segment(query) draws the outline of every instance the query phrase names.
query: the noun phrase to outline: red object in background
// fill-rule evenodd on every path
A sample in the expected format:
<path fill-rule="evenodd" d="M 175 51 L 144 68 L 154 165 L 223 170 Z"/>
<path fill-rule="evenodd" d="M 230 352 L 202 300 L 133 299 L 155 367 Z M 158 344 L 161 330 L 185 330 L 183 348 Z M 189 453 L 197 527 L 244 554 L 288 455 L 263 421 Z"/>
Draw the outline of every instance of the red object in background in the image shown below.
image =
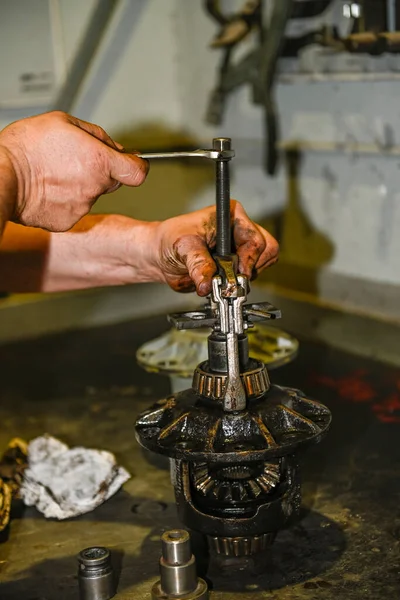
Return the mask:
<path fill-rule="evenodd" d="M 340 397 L 345 400 L 349 400 L 355 402 L 369 402 L 376 398 L 376 391 L 370 383 L 364 379 L 369 371 L 360 369 L 346 376 L 342 377 L 336 379 L 330 376 L 326 376 L 317 374 L 312 375 L 312 382 L 335 390 Z"/>
<path fill-rule="evenodd" d="M 393 392 L 380 403 L 373 404 L 372 409 L 380 421 L 386 423 L 400 423 L 400 379 L 397 379 L 395 383 L 396 391 Z"/>
<path fill-rule="evenodd" d="M 377 419 L 383 423 L 395 423 L 400 424 L 400 379 L 396 379 L 393 383 L 395 389 L 391 388 L 387 395 L 379 393 L 368 379 L 368 371 L 364 369 L 359 369 L 345 376 L 337 378 L 330 376 L 319 374 L 311 374 L 311 383 L 327 387 L 335 391 L 341 399 L 355 403 L 371 403 L 371 408 Z"/>

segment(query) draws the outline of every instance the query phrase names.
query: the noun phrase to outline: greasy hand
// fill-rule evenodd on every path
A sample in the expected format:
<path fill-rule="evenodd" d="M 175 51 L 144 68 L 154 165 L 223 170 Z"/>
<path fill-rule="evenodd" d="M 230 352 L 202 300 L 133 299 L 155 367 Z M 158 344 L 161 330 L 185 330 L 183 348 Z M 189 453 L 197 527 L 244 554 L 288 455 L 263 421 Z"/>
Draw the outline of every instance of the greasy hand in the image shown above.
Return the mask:
<path fill-rule="evenodd" d="M 62 112 L 52 112 L 14 122 L 0 133 L 0 148 L 8 157 L 11 169 L 15 172 L 16 188 L 12 219 L 22 224 L 43 228 L 52 231 L 64 231 L 70 229 L 83 215 L 87 214 L 100 195 L 114 191 L 121 185 L 138 186 L 145 180 L 148 169 L 147 163 L 136 156 L 119 152 L 123 148 L 111 139 L 101 127 L 78 119 Z"/>
<path fill-rule="evenodd" d="M 161 271 L 166 282 L 175 290 L 181 292 L 190 292 L 196 290 L 200 296 L 207 296 L 211 291 L 211 280 L 216 271 L 216 266 L 210 253 L 216 246 L 216 216 L 215 205 L 207 208 L 185 215 L 169 219 L 159 224 L 159 247 L 158 266 Z M 236 252 L 239 258 L 238 271 L 250 279 L 254 277 L 264 269 L 278 261 L 279 244 L 265 229 L 250 220 L 239 201 L 231 200 L 231 218 Z"/>

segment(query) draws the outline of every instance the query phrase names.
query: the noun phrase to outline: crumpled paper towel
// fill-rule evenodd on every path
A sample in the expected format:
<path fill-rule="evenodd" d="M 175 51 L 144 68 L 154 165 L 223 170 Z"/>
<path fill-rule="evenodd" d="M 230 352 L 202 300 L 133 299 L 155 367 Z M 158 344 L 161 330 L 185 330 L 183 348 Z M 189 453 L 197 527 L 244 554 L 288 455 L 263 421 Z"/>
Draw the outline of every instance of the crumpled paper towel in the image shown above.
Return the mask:
<path fill-rule="evenodd" d="M 28 467 L 25 471 L 20 493 L 22 499 L 27 506 L 34 506 L 47 518 L 55 518 L 61 520 L 90 512 L 109 498 L 130 478 L 130 474 L 122 467 L 118 466 L 113 455 L 106 451 L 76 447 L 71 449 L 65 444 L 55 438 L 48 435 L 44 435 L 31 441 L 28 446 Z"/>

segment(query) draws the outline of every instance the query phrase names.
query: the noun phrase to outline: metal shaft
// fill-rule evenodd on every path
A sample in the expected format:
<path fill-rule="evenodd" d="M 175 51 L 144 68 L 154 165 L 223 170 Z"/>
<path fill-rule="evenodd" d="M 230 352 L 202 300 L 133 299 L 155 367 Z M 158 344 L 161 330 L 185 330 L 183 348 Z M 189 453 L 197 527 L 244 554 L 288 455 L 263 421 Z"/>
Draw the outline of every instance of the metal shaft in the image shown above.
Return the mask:
<path fill-rule="evenodd" d="M 208 589 L 205 582 L 197 577 L 195 559 L 191 551 L 190 537 L 187 531 L 183 530 L 172 530 L 164 533 L 161 538 L 162 546 L 162 555 L 160 559 L 160 580 L 152 587 L 152 596 L 153 600 L 162 600 L 177 599 L 181 598 L 185 600 L 207 600 L 208 596 Z"/>
<path fill-rule="evenodd" d="M 189 562 L 192 556 L 189 533 L 184 530 L 172 530 L 172 531 L 165 532 L 161 538 L 162 546 L 162 557 L 165 562 L 170 565 L 177 565 Z"/>
<path fill-rule="evenodd" d="M 216 161 L 216 213 L 217 217 L 216 224 L 216 247 L 217 255 L 222 256 L 227 256 L 231 254 L 231 230 L 230 207 L 230 186 L 229 163 L 229 159 Z M 215 138 L 213 141 L 213 149 L 218 151 L 231 150 L 231 138 Z"/>
<path fill-rule="evenodd" d="M 162 556 L 160 560 L 160 568 L 162 588 L 166 594 L 173 595 L 182 595 L 187 594 L 197 588 L 197 579 L 195 561 L 190 548 L 190 541 L 189 534 L 183 530 L 176 530 L 164 533 L 161 539 L 162 543 Z"/>
<path fill-rule="evenodd" d="M 172 160 L 176 159 L 195 158 L 202 158 L 215 161 L 222 160 L 228 160 L 234 157 L 235 153 L 230 149 L 220 149 L 202 149 L 183 151 L 150 152 L 139 153 L 132 149 L 125 149 L 125 152 L 134 154 L 139 157 L 147 160 L 158 159 Z"/>

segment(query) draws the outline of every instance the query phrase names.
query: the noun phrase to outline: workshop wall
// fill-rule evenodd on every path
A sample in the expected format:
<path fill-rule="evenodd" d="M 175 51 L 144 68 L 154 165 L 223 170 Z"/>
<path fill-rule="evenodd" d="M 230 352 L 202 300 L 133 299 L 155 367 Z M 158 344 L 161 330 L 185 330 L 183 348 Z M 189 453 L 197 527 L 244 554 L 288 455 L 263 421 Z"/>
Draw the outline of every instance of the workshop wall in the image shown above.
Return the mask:
<path fill-rule="evenodd" d="M 127 147 L 144 149 L 191 143 L 196 144 L 184 130 L 177 85 L 177 43 L 175 36 L 176 0 L 120 0 L 116 6 L 105 35 L 85 77 L 83 85 L 69 111 L 80 118 L 98 123 Z M 192 301 L 186 297 L 178 295 L 162 285 L 143 285 L 116 289 L 105 289 L 73 294 L 45 296 L 39 295 L 15 295 L 1 301 L 0 340 L 18 339 L 64 329 L 90 326 L 131 319 L 139 316 L 169 310 Z M 94 212 L 121 213 L 141 219 L 154 220 L 163 219 L 187 211 L 191 197 L 214 179 L 212 165 L 183 168 L 181 164 L 153 164 L 152 175 L 141 189 L 123 188 L 111 196 L 103 197 L 94 208 Z M 93 12 L 98 6 L 98 0 L 87 0 L 82 4 L 80 0 L 59 0 L 61 33 L 58 43 L 62 47 L 67 69 L 71 66 Z M 50 109 L 51 105 L 46 107 L 4 105 L 0 104 L 0 128 L 17 119 Z M 46 14 L 46 0 L 36 0 L 35 8 Z M 16 0 L 16 11 L 23 11 L 26 0 Z M 7 48 L 10 58 L 18 49 L 18 45 Z M 7 11 L 7 0 L 0 0 L 1 9 Z M 23 31 L 20 35 L 28 39 L 32 31 Z M 36 24 L 35 32 L 40 39 L 40 23 Z M 15 70 L 15 74 L 18 78 L 21 71 Z M 20 52 L 26 52 L 26 45 Z"/>
<path fill-rule="evenodd" d="M 280 264 L 263 277 L 263 281 L 273 282 L 286 289 L 300 291 L 333 302 L 394 317 L 400 317 L 400 235 L 400 206 L 397 189 L 400 165 L 400 152 L 396 155 L 400 125 L 396 94 L 399 82 L 386 81 L 299 83 L 278 85 L 277 93 L 282 141 L 315 144 L 315 148 L 302 153 L 293 177 L 289 178 L 285 155 L 277 178 L 268 178 L 262 171 L 262 110 L 251 103 L 249 88 L 242 89 L 230 99 L 224 124 L 220 129 L 206 125 L 204 117 L 210 93 L 215 81 L 220 54 L 208 48 L 216 26 L 205 13 L 202 2 L 178 0 L 150 0 L 146 2 L 122 2 L 97 59 L 87 78 L 87 85 L 76 104 L 75 113 L 85 118 L 101 123 L 126 145 L 147 148 L 183 143 L 208 143 L 214 135 L 228 135 L 234 139 L 238 157 L 234 160 L 232 194 L 245 203 L 249 213 L 272 231 L 282 244 Z M 112 208 L 143 219 L 160 219 L 213 202 L 213 174 L 210 165 L 192 166 L 153 164 L 152 176 L 141 190 L 120 189 Z M 360 152 L 335 151 L 334 144 L 360 144 Z M 109 199 L 104 198 L 96 206 L 95 211 L 110 211 Z"/>
<path fill-rule="evenodd" d="M 87 74 L 84 85 L 74 106 L 74 114 L 84 119 L 99 123 L 127 148 L 153 149 L 190 144 L 196 147 L 198 140 L 190 135 L 183 115 L 177 82 L 179 77 L 179 41 L 176 36 L 176 15 L 178 7 L 176 0 L 122 0 L 108 30 L 97 57 Z M 164 219 L 189 210 L 191 197 L 213 182 L 213 165 L 187 165 L 160 162 L 152 164 L 152 175 L 140 189 L 121 188 L 112 198 L 103 197 L 95 206 L 94 212 L 120 212 L 139 219 L 152 220 Z"/>
<path fill-rule="evenodd" d="M 84 84 L 70 110 L 79 117 L 99 123 L 126 146 L 146 149 L 183 144 L 207 144 L 214 135 L 227 135 L 233 138 L 237 156 L 233 164 L 232 195 L 244 202 L 250 215 L 270 228 L 281 242 L 281 262 L 266 274 L 262 281 L 354 308 L 400 318 L 400 208 L 398 185 L 400 174 L 400 142 L 400 114 L 397 97 L 400 84 L 396 82 L 341 82 L 280 84 L 277 91 L 283 141 L 309 142 L 314 148 L 303 153 L 288 177 L 287 161 L 284 156 L 277 178 L 268 178 L 262 171 L 262 110 L 252 105 L 248 89 L 242 89 L 230 99 L 224 126 L 217 128 L 205 125 L 204 116 L 220 56 L 218 51 L 209 50 L 209 43 L 216 31 L 215 25 L 205 13 L 202 0 L 120 0 L 99 50 L 86 75 Z M 142 188 L 133 190 L 123 188 L 111 197 L 102 198 L 95 207 L 95 212 L 120 212 L 143 219 L 161 219 L 213 202 L 213 166 L 207 165 L 158 164 L 153 164 L 151 176 Z M 96 0 L 86 0 L 84 11 L 79 0 L 60 0 L 66 64 L 70 65 Z M 335 150 L 336 142 L 364 144 L 359 151 L 346 152 Z M 19 110 L 6 114 L 0 111 L 0 126 L 23 115 Z M 165 291 L 158 289 L 154 305 L 163 308 Z"/>
<path fill-rule="evenodd" d="M 289 288 L 317 295 L 327 300 L 391 316 L 400 317 L 400 197 L 398 192 L 400 179 L 400 114 L 398 101 L 400 82 L 384 81 L 298 83 L 278 85 L 277 93 L 282 141 L 308 142 L 312 149 L 303 153 L 296 170 L 296 177 L 289 178 L 285 156 L 277 178 L 269 178 L 262 173 L 262 111 L 251 104 L 250 89 L 243 89 L 231 97 L 224 124 L 217 133 L 232 136 L 238 157 L 234 160 L 235 178 L 232 188 L 234 196 L 244 201 L 251 215 L 269 225 L 281 241 L 281 262 L 263 278 Z M 183 119 L 197 136 L 208 138 L 217 132 L 204 124 L 204 116 L 210 91 L 214 84 L 220 53 L 209 49 L 208 45 L 216 32 L 216 24 L 205 14 L 201 2 L 191 3 L 180 0 L 179 23 L 180 40 L 179 79 Z M 347 146 L 357 144 L 360 150 L 348 152 L 335 149 L 337 143 Z M 201 205 L 206 194 L 196 200 Z"/>

